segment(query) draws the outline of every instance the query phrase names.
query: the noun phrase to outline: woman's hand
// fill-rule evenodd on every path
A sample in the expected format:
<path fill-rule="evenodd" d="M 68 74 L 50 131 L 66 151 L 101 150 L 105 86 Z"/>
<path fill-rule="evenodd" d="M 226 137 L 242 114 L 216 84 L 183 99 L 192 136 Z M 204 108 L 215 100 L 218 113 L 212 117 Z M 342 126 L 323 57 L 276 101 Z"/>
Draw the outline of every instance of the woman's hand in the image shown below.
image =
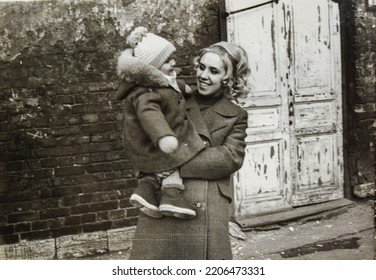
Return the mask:
<path fill-rule="evenodd" d="M 158 145 L 162 152 L 167 153 L 171 153 L 175 151 L 178 147 L 178 141 L 176 137 L 172 136 L 163 136 L 165 137 L 161 137 L 158 141 Z"/>

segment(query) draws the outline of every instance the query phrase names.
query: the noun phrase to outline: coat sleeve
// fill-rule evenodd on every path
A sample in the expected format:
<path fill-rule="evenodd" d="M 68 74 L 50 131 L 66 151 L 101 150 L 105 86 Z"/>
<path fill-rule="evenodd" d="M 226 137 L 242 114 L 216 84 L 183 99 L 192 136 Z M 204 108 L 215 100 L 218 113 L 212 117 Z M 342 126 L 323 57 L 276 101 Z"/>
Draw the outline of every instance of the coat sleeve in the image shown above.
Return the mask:
<path fill-rule="evenodd" d="M 190 178 L 212 180 L 222 179 L 228 177 L 241 168 L 244 160 L 246 144 L 244 140 L 246 136 L 247 120 L 248 114 L 243 110 L 240 116 L 230 132 L 225 139 L 222 145 L 220 146 L 209 147 L 203 150 L 188 162 L 180 167 L 180 175 L 184 178 Z"/>
<path fill-rule="evenodd" d="M 133 101 L 133 105 L 135 109 L 138 118 L 142 127 L 153 143 L 157 146 L 159 139 L 164 136 L 176 136 L 174 132 L 173 132 L 165 118 L 165 117 L 161 110 L 161 95 L 151 90 L 149 91 L 145 90 L 145 91 L 138 94 L 134 97 Z"/>

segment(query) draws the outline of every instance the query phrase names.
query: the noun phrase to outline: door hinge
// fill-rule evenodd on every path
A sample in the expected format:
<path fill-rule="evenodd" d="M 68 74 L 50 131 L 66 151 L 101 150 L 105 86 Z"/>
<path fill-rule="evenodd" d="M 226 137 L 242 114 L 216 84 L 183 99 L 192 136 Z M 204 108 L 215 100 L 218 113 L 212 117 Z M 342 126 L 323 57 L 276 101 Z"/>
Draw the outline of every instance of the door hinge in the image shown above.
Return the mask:
<path fill-rule="evenodd" d="M 272 1 L 268 1 L 264 3 L 249 7 L 233 11 L 229 12 L 226 12 L 225 15 L 227 17 L 234 14 L 249 10 L 262 6 L 266 5 L 267 4 L 275 3 L 278 4 L 279 0 L 270 0 Z"/>

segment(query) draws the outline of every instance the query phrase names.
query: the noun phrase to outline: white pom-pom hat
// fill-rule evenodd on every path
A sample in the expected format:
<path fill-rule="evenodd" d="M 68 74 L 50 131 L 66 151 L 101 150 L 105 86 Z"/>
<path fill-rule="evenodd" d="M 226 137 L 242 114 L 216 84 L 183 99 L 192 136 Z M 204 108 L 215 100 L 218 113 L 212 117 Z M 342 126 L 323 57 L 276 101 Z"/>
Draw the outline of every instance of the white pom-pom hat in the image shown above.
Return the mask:
<path fill-rule="evenodd" d="M 148 33 L 146 27 L 138 27 L 128 36 L 127 41 L 133 49 L 133 56 L 138 59 L 145 63 L 149 64 L 159 69 L 163 64 L 171 55 L 176 49 L 172 43 L 163 38 L 152 33 Z"/>

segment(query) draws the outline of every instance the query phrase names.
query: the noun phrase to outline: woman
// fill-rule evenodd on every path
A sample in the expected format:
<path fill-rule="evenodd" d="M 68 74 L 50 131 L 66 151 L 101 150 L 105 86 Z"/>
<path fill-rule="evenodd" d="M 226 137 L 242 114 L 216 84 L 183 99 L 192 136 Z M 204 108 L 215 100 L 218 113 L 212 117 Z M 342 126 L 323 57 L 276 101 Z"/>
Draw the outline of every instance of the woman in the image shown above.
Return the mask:
<path fill-rule="evenodd" d="M 196 61 L 196 75 L 197 89 L 186 99 L 188 115 L 194 124 L 197 131 L 206 144 L 206 148 L 187 163 L 181 166 L 180 173 L 186 187 L 183 198 L 196 210 L 197 216 L 192 220 L 181 220 L 170 217 L 159 219 L 150 218 L 141 213 L 139 219 L 133 243 L 130 259 L 232 259 L 231 246 L 229 237 L 228 222 L 229 205 L 232 200 L 232 190 L 230 180 L 231 175 L 242 166 L 245 153 L 245 141 L 247 122 L 247 113 L 229 99 L 234 99 L 247 93 L 248 60 L 245 51 L 238 46 L 225 42 L 221 42 L 201 50 Z"/>

